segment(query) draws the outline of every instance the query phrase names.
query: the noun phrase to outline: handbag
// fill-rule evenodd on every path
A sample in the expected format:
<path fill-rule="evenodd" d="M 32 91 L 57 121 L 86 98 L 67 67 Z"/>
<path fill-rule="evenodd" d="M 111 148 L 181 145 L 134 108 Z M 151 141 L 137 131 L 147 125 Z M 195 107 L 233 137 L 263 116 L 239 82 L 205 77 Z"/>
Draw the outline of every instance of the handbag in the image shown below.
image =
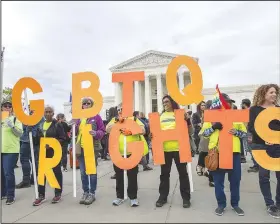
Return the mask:
<path fill-rule="evenodd" d="M 218 150 L 216 147 L 210 150 L 208 150 L 208 154 L 205 158 L 205 167 L 210 171 L 214 171 L 218 169 L 219 165 L 219 155 Z"/>
<path fill-rule="evenodd" d="M 80 140 L 77 142 L 76 141 L 75 148 L 76 152 L 76 156 L 80 156 L 82 151 L 81 143 Z"/>

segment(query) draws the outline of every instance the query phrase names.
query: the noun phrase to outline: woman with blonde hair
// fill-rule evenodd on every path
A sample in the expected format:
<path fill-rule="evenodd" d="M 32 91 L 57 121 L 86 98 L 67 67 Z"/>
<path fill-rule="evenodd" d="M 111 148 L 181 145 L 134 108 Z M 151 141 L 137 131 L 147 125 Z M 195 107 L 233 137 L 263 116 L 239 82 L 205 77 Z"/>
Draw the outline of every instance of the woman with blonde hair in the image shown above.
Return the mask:
<path fill-rule="evenodd" d="M 256 131 L 254 126 L 256 118 L 261 112 L 267 108 L 274 107 L 279 107 L 279 91 L 280 93 L 279 85 L 273 84 L 269 84 L 267 85 L 263 85 L 258 88 L 255 93 L 253 101 L 253 105 L 250 109 L 250 116 L 248 126 L 248 130 L 252 135 L 252 149 L 266 149 L 268 155 L 273 158 L 280 158 L 280 145 L 266 142 L 260 137 Z M 276 171 L 277 184 L 276 195 L 276 205 L 272 199 L 270 183 L 270 171 L 260 166 L 259 167 L 259 182 L 260 188 L 264 198 L 268 214 L 275 218 L 280 218 L 280 171 Z M 275 131 L 280 131 L 280 120 L 274 120 L 270 121 L 269 128 Z"/>

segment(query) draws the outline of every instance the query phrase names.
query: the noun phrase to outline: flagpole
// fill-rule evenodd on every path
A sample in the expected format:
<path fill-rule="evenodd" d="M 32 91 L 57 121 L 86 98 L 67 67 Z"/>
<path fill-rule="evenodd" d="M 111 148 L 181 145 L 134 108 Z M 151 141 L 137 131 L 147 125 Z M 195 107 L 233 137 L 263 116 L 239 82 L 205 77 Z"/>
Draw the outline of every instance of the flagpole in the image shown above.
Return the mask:
<path fill-rule="evenodd" d="M 35 190 L 35 194 L 36 200 L 38 197 L 38 190 L 37 175 L 35 162 L 34 147 L 33 142 L 32 131 L 29 131 L 29 137 L 31 153 L 32 165 L 33 172 L 34 184 Z M 27 89 L 24 89 L 24 96 L 26 108 L 28 115 L 30 114 L 28 103 Z"/>
<path fill-rule="evenodd" d="M 0 98 L 2 102 L 3 88 L 3 81 L 4 65 L 4 57 L 5 47 L 3 47 L 3 49 L 1 51 L 1 72 L 0 77 L 1 75 L 0 80 L 0 91 L 1 89 L 0 94 Z"/>

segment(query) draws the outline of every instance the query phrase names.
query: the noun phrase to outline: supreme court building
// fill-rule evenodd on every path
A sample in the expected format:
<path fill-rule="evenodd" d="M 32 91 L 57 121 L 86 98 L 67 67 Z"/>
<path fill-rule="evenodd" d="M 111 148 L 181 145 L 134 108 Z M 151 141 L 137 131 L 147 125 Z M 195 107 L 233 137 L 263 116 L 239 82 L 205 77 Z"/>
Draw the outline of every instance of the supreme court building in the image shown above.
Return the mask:
<path fill-rule="evenodd" d="M 171 61 L 178 55 L 170 53 L 151 50 L 123 62 L 110 68 L 111 73 L 119 73 L 139 71 L 144 71 L 145 79 L 144 81 L 138 81 L 134 82 L 134 111 L 140 111 L 145 113 L 146 117 L 152 112 L 162 112 L 162 97 L 168 93 L 166 86 L 166 74 L 167 68 Z M 248 85 L 246 86 L 224 87 L 220 87 L 221 91 L 226 93 L 236 101 L 236 105 L 239 107 L 242 99 L 247 98 L 251 100 L 256 89 L 259 85 Z M 105 121 L 108 108 L 116 106 L 122 102 L 122 94 L 127 94 L 122 92 L 122 83 L 114 83 L 115 92 L 114 96 L 104 96 L 103 101 L 103 107 L 100 113 L 101 116 Z M 191 82 L 189 69 L 185 66 L 181 66 L 178 70 L 177 75 L 177 81 L 181 90 L 188 84 Z M 211 88 L 203 89 L 204 101 L 212 99 L 215 92 L 215 87 Z M 67 119 L 71 119 L 71 103 L 64 103 L 64 112 Z M 190 110 L 195 113 L 197 105 L 194 104 L 183 107 L 186 110 Z M 193 58 L 198 64 L 198 58 Z"/>

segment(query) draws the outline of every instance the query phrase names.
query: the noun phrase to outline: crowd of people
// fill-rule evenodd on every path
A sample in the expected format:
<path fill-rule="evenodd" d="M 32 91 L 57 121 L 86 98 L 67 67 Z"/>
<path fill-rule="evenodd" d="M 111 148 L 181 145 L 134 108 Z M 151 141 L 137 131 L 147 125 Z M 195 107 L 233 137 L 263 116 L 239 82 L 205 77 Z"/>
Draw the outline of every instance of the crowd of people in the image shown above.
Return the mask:
<path fill-rule="evenodd" d="M 149 164 L 151 163 L 153 134 L 150 129 L 149 122 L 143 112 L 135 111 L 131 117 L 122 117 L 122 104 L 110 108 L 108 118 L 105 122 L 98 114 L 90 118 L 85 119 L 73 120 L 71 125 L 67 123 L 63 114 L 59 114 L 54 118 L 54 108 L 46 105 L 44 116 L 36 126 L 24 126 L 14 115 L 11 101 L 7 100 L 1 103 L 1 110 L 9 112 L 9 117 L 2 121 L 1 185 L 1 199 L 6 201 L 8 206 L 15 202 L 15 189 L 31 187 L 34 183 L 33 173 L 31 167 L 31 148 L 29 135 L 31 131 L 35 158 L 35 165 L 37 172 L 40 143 L 40 137 L 51 137 L 57 139 L 62 145 L 62 162 L 52 169 L 61 188 L 55 189 L 52 203 L 60 202 L 63 189 L 63 172 L 67 172 L 69 148 L 71 148 L 72 128 L 75 124 L 76 145 L 78 164 L 81 178 L 83 193 L 79 203 L 89 205 L 96 201 L 97 179 L 97 174 L 87 175 L 85 169 L 85 161 L 83 149 L 84 143 L 83 128 L 87 123 L 92 126 L 90 134 L 94 140 L 95 162 L 98 166 L 98 156 L 105 160 L 110 160 L 109 136 L 113 126 L 127 119 L 133 120 L 142 128 L 142 133 L 134 136 L 129 129 L 120 129 L 119 146 L 120 155 L 124 156 L 124 137 L 127 142 L 140 141 L 144 143 L 143 157 L 138 165 L 127 171 L 128 184 L 127 193 L 133 208 L 139 206 L 137 177 L 139 170 L 138 166 L 142 165 L 145 172 L 153 169 Z M 240 216 L 244 215 L 244 211 L 239 206 L 240 196 L 241 164 L 246 162 L 246 153 L 249 152 L 253 161 L 253 166 L 249 168 L 248 172 L 258 173 L 260 189 L 264 199 L 267 211 L 273 218 L 280 218 L 280 171 L 276 171 L 277 185 L 275 203 L 273 200 L 270 185 L 270 171 L 260 166 L 253 158 L 251 149 L 266 149 L 270 157 L 280 158 L 280 145 L 266 142 L 260 138 L 254 127 L 254 123 L 258 114 L 270 107 L 279 107 L 279 86 L 274 84 L 260 86 L 256 91 L 252 103 L 250 99 L 243 99 L 239 109 L 249 109 L 250 113 L 249 123 L 236 122 L 229 132 L 233 137 L 233 169 L 227 170 L 218 168 L 214 171 L 206 170 L 205 159 L 211 150 L 220 150 L 218 142 L 219 134 L 224 126 L 219 122 L 212 123 L 204 121 L 204 114 L 205 110 L 220 109 L 212 107 L 212 101 L 202 102 L 197 105 L 197 112 L 193 114 L 186 112 L 184 118 L 189 131 L 189 137 L 191 146 L 192 156 L 198 155 L 198 161 L 196 169 L 197 175 L 207 177 L 209 181 L 209 186 L 214 188 L 217 202 L 216 214 L 222 216 L 226 207 L 226 197 L 224 191 L 225 174 L 228 173 L 228 179 L 230 183 L 231 200 L 230 201 L 232 209 Z M 187 171 L 187 163 L 180 163 L 178 141 L 172 140 L 164 142 L 163 149 L 166 163 L 160 166 L 161 171 L 159 189 L 159 196 L 155 207 L 161 207 L 167 203 L 170 185 L 170 174 L 173 161 L 175 162 L 179 177 L 183 208 L 191 208 L 191 196 L 189 175 Z M 162 100 L 163 110 L 160 115 L 160 125 L 162 130 L 174 129 L 176 126 L 174 110 L 179 109 L 179 105 L 167 94 Z M 111 178 L 116 180 L 116 199 L 112 202 L 116 207 L 124 203 L 124 171 L 113 164 L 114 174 Z M 33 206 L 40 206 L 45 200 L 45 186 L 39 185 L 38 192 L 39 197 L 33 202 Z M 22 170 L 22 181 L 16 185 L 14 171 L 19 156 Z M 232 109 L 237 109 L 235 101 L 226 94 L 222 93 L 223 98 Z M 83 98 L 82 103 L 82 109 L 90 108 L 95 104 L 91 98 Z M 280 131 L 280 120 L 273 120 L 270 124 L 271 130 Z M 53 150 L 47 145 L 47 158 L 53 157 Z"/>

